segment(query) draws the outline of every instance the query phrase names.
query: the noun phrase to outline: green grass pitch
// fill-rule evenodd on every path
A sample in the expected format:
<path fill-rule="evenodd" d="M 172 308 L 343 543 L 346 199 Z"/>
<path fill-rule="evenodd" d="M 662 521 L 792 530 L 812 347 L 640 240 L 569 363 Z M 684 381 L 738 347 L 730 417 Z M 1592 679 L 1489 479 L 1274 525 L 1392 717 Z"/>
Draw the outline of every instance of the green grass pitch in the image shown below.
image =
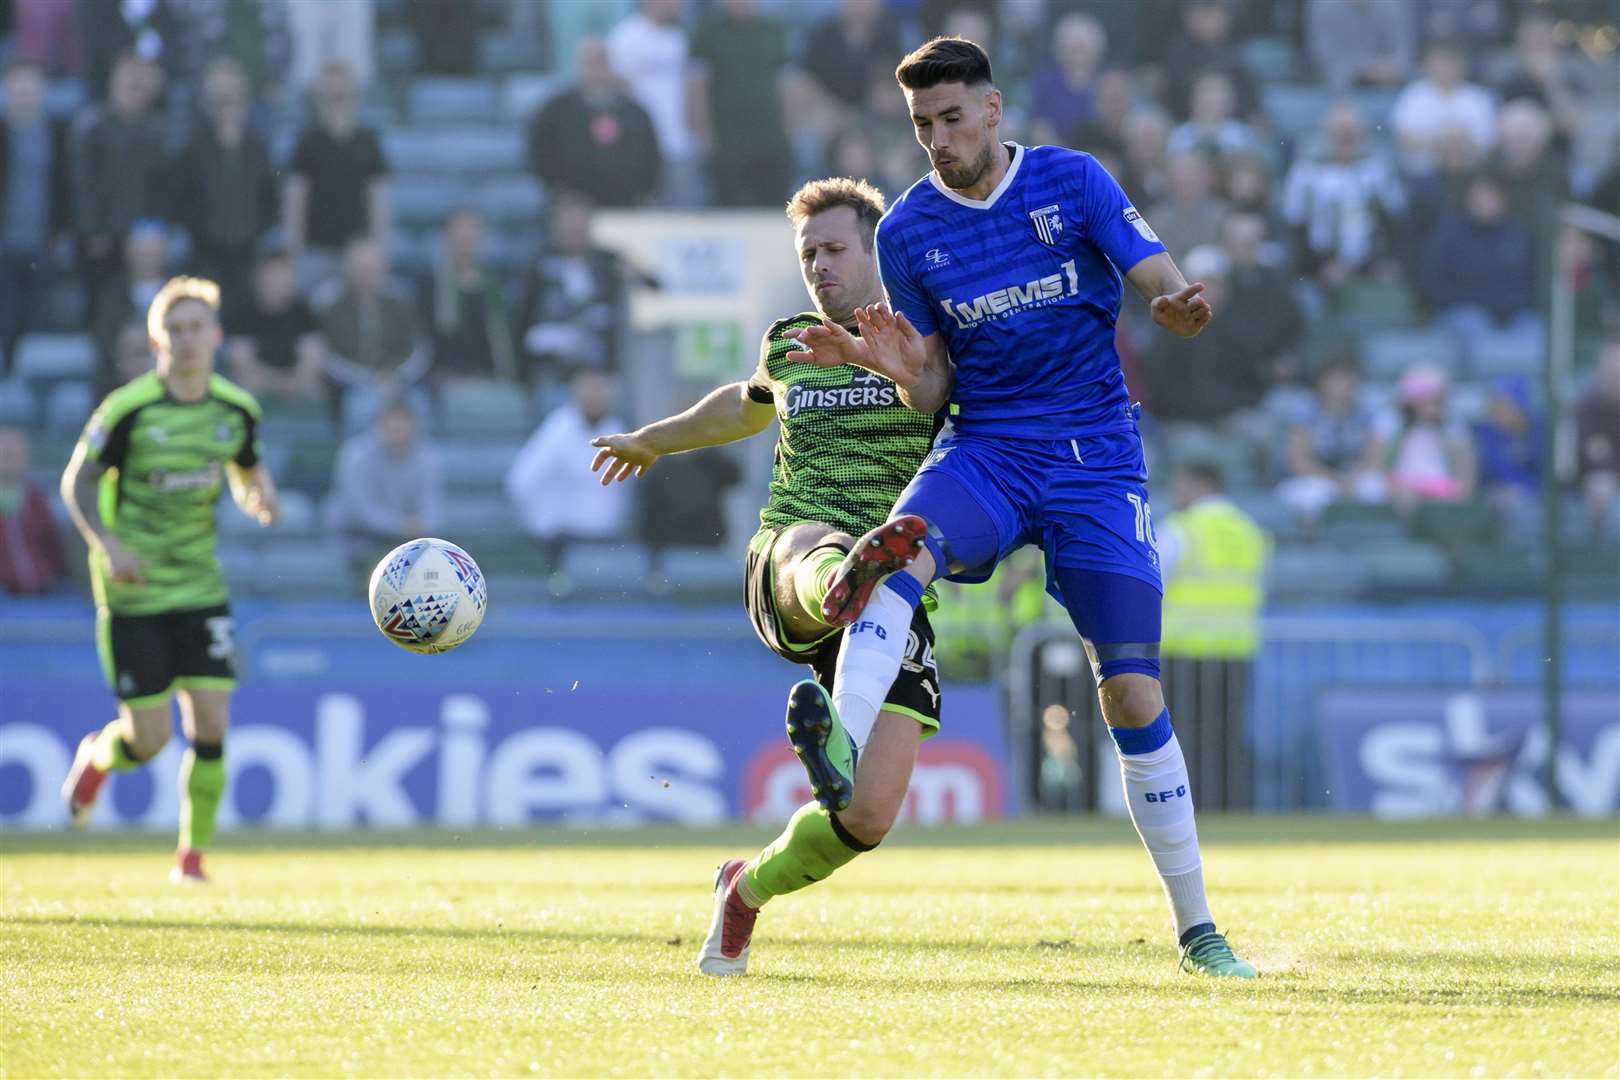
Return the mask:
<path fill-rule="evenodd" d="M 1264 974 L 1255 984 L 1218 983 L 1177 973 L 1163 902 L 1146 857 L 1124 821 L 1035 821 L 956 830 L 905 829 L 826 883 L 772 903 L 760 917 L 747 978 L 713 981 L 695 974 L 695 953 L 709 916 L 709 877 L 720 858 L 755 850 L 771 834 L 761 829 L 311 836 L 229 835 L 210 861 L 217 882 L 209 888 L 170 889 L 164 839 L 113 835 L 0 836 L 0 1076 L 867 1075 L 1620 1076 L 1620 830 L 1614 821 L 1389 823 L 1278 818 L 1204 821 L 1206 870 L 1217 917 Z"/>

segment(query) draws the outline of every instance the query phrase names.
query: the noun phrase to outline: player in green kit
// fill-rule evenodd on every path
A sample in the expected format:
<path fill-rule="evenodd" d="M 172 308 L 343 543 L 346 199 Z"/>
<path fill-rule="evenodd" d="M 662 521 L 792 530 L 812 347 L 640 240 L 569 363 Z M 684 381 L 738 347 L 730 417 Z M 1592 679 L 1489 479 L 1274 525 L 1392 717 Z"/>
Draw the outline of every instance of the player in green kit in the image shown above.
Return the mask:
<path fill-rule="evenodd" d="M 119 702 L 119 717 L 82 740 L 62 792 L 76 825 L 86 823 L 107 773 L 135 768 L 161 751 L 171 733 L 170 699 L 178 691 L 183 728 L 190 744 L 182 763 L 179 843 L 171 880 L 178 883 L 206 881 L 200 858 L 210 842 L 225 781 L 223 742 L 235 677 L 235 655 L 227 591 L 216 553 L 215 505 L 226 486 L 242 511 L 266 527 L 278 518 L 278 502 L 272 478 L 260 458 L 257 430 L 261 411 L 252 396 L 214 372 L 214 357 L 222 342 L 217 284 L 182 276 L 166 283 L 149 306 L 148 333 L 157 356 L 156 368 L 111 393 L 92 415 L 64 473 L 61 490 L 71 516 L 89 546 L 92 583 L 97 606 L 97 641 L 105 674 Z"/>
<path fill-rule="evenodd" d="M 745 603 L 758 636 L 777 655 L 811 667 L 817 678 L 798 683 L 789 694 L 787 725 L 790 742 L 806 767 L 816 799 L 799 808 L 779 838 L 750 860 L 729 860 L 716 874 L 714 918 L 699 957 L 699 970 L 710 975 L 743 975 L 756 913 L 767 900 L 817 882 L 881 841 L 895 821 L 910 781 L 921 740 L 939 729 L 939 685 L 926 606 L 917 607 L 901 668 L 870 731 L 843 730 L 828 696 L 843 634 L 820 615 L 829 584 L 856 537 L 882 524 L 895 500 L 929 452 L 939 423 L 905 406 L 892 382 L 856 368 L 823 368 L 791 358 L 793 331 L 829 320 L 854 330 L 857 311 L 882 300 L 874 247 L 874 230 L 885 209 L 882 193 L 864 182 L 839 177 L 807 183 L 788 203 L 802 275 L 817 310 L 775 322 L 764 336 L 758 368 L 748 380 L 719 387 L 690 409 L 630 433 L 597 438 L 592 470 L 603 469 L 603 484 L 642 474 L 661 456 L 747 439 L 780 421 L 769 498 L 746 560 Z"/>

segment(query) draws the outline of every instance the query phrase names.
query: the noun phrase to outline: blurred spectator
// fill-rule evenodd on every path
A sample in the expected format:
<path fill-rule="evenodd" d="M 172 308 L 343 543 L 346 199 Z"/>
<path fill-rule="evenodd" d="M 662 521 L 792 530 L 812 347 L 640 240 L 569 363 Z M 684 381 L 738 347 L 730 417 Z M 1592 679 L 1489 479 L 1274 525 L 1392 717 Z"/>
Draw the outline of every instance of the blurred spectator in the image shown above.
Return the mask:
<path fill-rule="evenodd" d="M 1559 231 L 1551 226 L 1569 195 L 1567 156 L 1554 147 L 1552 126 L 1546 111 L 1528 99 L 1511 100 L 1498 113 L 1498 135 L 1492 170 L 1505 187 L 1511 215 L 1531 229 L 1534 252 L 1534 277 L 1538 302 L 1552 278 L 1553 261 Z"/>
<path fill-rule="evenodd" d="M 227 305 L 247 294 L 254 249 L 262 234 L 278 222 L 280 195 L 267 141 L 247 124 L 251 89 L 245 73 L 236 61 L 225 57 L 209 65 L 203 82 L 203 104 L 207 120 L 195 128 L 189 141 L 174 161 L 170 191 L 173 209 L 171 218 L 191 232 L 191 272 L 218 282 Z"/>
<path fill-rule="evenodd" d="M 1314 72 L 1330 89 L 1342 93 L 1360 87 L 1387 87 L 1405 82 L 1411 75 L 1417 38 L 1411 0 L 1305 0 L 1303 15 L 1307 50 Z"/>
<path fill-rule="evenodd" d="M 1205 283 L 1205 296 L 1214 310 L 1234 316 L 1214 319 L 1196 338 L 1188 340 L 1165 334 L 1154 334 L 1146 356 L 1147 382 L 1145 398 L 1150 413 L 1160 421 L 1215 422 L 1259 405 L 1274 381 L 1276 359 L 1263 351 L 1259 323 L 1231 305 L 1230 260 L 1219 247 L 1208 245 L 1194 248 L 1179 261 L 1188 280 Z"/>
<path fill-rule="evenodd" d="M 1254 214 L 1260 217 L 1272 227 L 1279 229 L 1283 222 L 1277 211 L 1272 190 L 1272 173 L 1267 161 L 1257 153 L 1239 153 L 1228 157 L 1224 162 L 1222 193 L 1231 210 Z"/>
<path fill-rule="evenodd" d="M 1125 152 L 1125 123 L 1135 103 L 1135 92 L 1132 77 L 1128 71 L 1116 68 L 1104 72 L 1097 78 L 1092 113 L 1080 127 L 1068 134 L 1068 146 L 1095 154 L 1110 154 L 1123 156 Z"/>
<path fill-rule="evenodd" d="M 286 0 L 292 44 L 289 90 L 297 95 L 310 87 L 334 65 L 344 67 L 354 84 L 364 88 L 372 83 L 375 70 L 375 51 L 374 0 Z"/>
<path fill-rule="evenodd" d="M 452 214 L 444 225 L 442 245 L 424 292 L 422 308 L 430 314 L 436 378 L 495 378 L 515 383 L 519 377 L 511 324 L 502 276 L 485 262 L 483 217 L 472 209 L 461 209 Z"/>
<path fill-rule="evenodd" d="M 166 163 L 163 127 L 151 110 L 159 80 L 152 64 L 128 52 L 118 58 L 111 71 L 107 108 L 85 112 L 76 124 L 70 173 L 73 191 L 71 221 L 79 242 L 80 267 L 93 318 L 95 297 L 118 270 L 125 234 L 137 220 L 157 217 L 163 208 Z"/>
<path fill-rule="evenodd" d="M 1397 413 L 1384 417 L 1379 434 L 1388 446 L 1386 480 L 1392 502 L 1405 511 L 1424 501 L 1453 502 L 1468 500 L 1474 493 L 1477 473 L 1473 445 L 1466 428 L 1449 412 L 1449 380 L 1441 369 L 1421 365 L 1408 370 L 1396 384 Z"/>
<path fill-rule="evenodd" d="M 1381 502 L 1386 495 L 1382 472 L 1385 450 L 1374 411 L 1362 397 L 1359 369 L 1353 357 L 1341 356 L 1331 359 L 1317 370 L 1311 396 L 1302 402 L 1290 421 L 1287 433 L 1286 464 L 1289 475 L 1278 487 L 1276 496 L 1308 523 L 1314 523 L 1328 505 L 1336 501 Z"/>
<path fill-rule="evenodd" d="M 1594 539 L 1610 542 L 1620 540 L 1620 341 L 1609 340 L 1602 349 L 1592 383 L 1577 405 L 1575 418 L 1576 424 L 1577 483 L 1587 514 L 1590 533 Z"/>
<path fill-rule="evenodd" d="M 898 96 L 892 73 L 898 57 L 904 54 L 895 20 L 886 17 L 881 0 L 840 0 L 837 12 L 811 26 L 803 37 L 803 49 L 795 66 L 799 77 L 792 80 L 788 98 L 794 105 L 796 126 L 824 137 L 855 124 L 863 107 L 875 105 L 878 95 Z"/>
<path fill-rule="evenodd" d="M 1292 275 L 1280 268 L 1276 248 L 1270 241 L 1266 219 L 1257 213 L 1237 211 L 1227 214 L 1221 226 L 1221 242 L 1230 262 L 1229 276 L 1230 310 L 1245 322 L 1255 348 L 1272 361 L 1274 378 L 1294 378 L 1297 364 L 1295 353 L 1304 330 L 1304 315 L 1294 294 Z"/>
<path fill-rule="evenodd" d="M 874 136 L 869 123 L 841 130 L 830 142 L 827 154 L 831 175 L 864 177 L 886 193 L 897 193 L 905 191 L 917 178 L 915 144 L 900 140 L 880 140 Z"/>
<path fill-rule="evenodd" d="M 62 547 L 46 492 L 29 479 L 30 449 L 26 433 L 18 428 L 0 428 L 0 589 L 9 595 L 41 594 L 50 590 L 65 568 Z"/>
<path fill-rule="evenodd" d="M 605 43 L 611 66 L 652 120 L 665 164 L 664 191 L 666 198 L 679 206 L 695 203 L 694 162 L 695 144 L 690 126 L 689 99 L 690 60 L 688 40 L 681 21 L 684 0 L 641 0 L 640 9 L 623 20 L 607 35 Z"/>
<path fill-rule="evenodd" d="M 692 41 L 694 112 L 701 143 L 707 153 L 716 202 L 722 206 L 778 206 L 787 198 L 790 181 L 791 154 L 784 124 L 782 82 L 787 59 L 785 29 L 779 21 L 759 15 L 754 0 L 721 0 L 698 25 Z"/>
<path fill-rule="evenodd" d="M 647 546 L 655 567 L 666 549 L 678 547 L 718 548 L 726 538 L 725 493 L 742 479 L 742 472 L 732 458 L 725 453 L 671 454 L 659 461 L 658 467 L 648 472 L 640 486 L 635 518 L 638 538 Z"/>
<path fill-rule="evenodd" d="M 1228 209 L 1215 190 L 1215 171 L 1209 160 L 1199 152 L 1171 155 L 1168 162 L 1168 190 L 1165 198 L 1154 204 L 1148 212 L 1148 220 L 1167 248 L 1174 252 L 1184 252 L 1200 246 L 1215 244 L 1219 237 L 1220 221 Z"/>
<path fill-rule="evenodd" d="M 285 194 L 285 227 L 288 246 L 295 259 L 302 259 L 308 247 L 315 256 L 310 278 L 329 270 L 337 255 L 355 237 L 367 236 L 380 246 L 385 244 L 388 219 L 386 174 L 387 168 L 376 131 L 357 125 L 357 95 L 353 71 L 343 63 L 332 62 L 322 70 L 316 92 L 316 125 L 303 131 L 292 154 Z"/>
<path fill-rule="evenodd" d="M 405 0 L 404 14 L 417 42 L 418 70 L 432 74 L 465 75 L 478 71 L 480 10 L 478 5 L 461 0 Z"/>
<path fill-rule="evenodd" d="M 1588 93 L 1577 60 L 1559 43 L 1555 19 L 1547 13 L 1530 10 L 1521 15 L 1514 37 L 1513 67 L 1498 85 L 1499 99 L 1505 103 L 1526 100 L 1533 102 L 1549 115 L 1557 149 L 1566 154 L 1582 125 L 1585 111 L 1581 103 Z"/>
<path fill-rule="evenodd" d="M 1596 353 L 1592 348 L 1605 333 L 1620 332 L 1620 286 L 1600 257 L 1600 242 L 1589 234 L 1572 226 L 1565 226 L 1559 233 L 1559 255 L 1573 291 L 1574 324 L 1578 349 L 1575 359 L 1578 366 L 1589 364 Z M 1609 248 L 1620 248 L 1620 244 L 1607 244 Z"/>
<path fill-rule="evenodd" d="M 1456 335 L 1469 355 L 1482 337 L 1501 331 L 1530 338 L 1539 332 L 1541 321 L 1535 310 L 1533 241 L 1528 227 L 1511 216 L 1503 186 L 1490 175 L 1480 175 L 1468 184 L 1462 211 L 1451 211 L 1436 224 L 1424 243 L 1414 283 L 1421 297 L 1434 313 L 1435 324 Z M 1526 369 L 1535 364 L 1534 356 L 1526 355 Z"/>
<path fill-rule="evenodd" d="M 1507 22 L 1507 0 L 1424 0 L 1419 4 L 1414 4 L 1418 25 L 1417 35 L 1421 41 L 1445 40 L 1455 42 L 1463 49 L 1482 50 L 1497 46 L 1504 39 Z"/>
<path fill-rule="evenodd" d="M 592 207 L 582 196 L 567 194 L 552 201 L 549 250 L 537 257 L 528 274 L 521 320 L 525 352 L 536 361 L 542 381 L 557 375 L 565 377 L 577 368 L 592 368 L 611 372 L 619 369 L 618 330 L 625 270 L 617 254 L 594 246 L 591 240 Z"/>
<path fill-rule="evenodd" d="M 343 278 L 328 283 L 311 299 L 324 347 L 323 365 L 326 373 L 344 389 L 348 414 L 356 417 L 425 376 L 432 362 L 433 356 L 421 331 L 414 301 L 390 282 L 386 252 L 373 240 L 356 238 L 345 249 Z"/>
<path fill-rule="evenodd" d="M 1423 77 L 1407 85 L 1396 98 L 1390 119 L 1401 150 L 1403 168 L 1417 175 L 1434 171 L 1443 139 L 1454 129 L 1464 129 L 1477 147 L 1490 147 L 1493 138 L 1495 102 L 1484 88 L 1467 81 L 1468 55 L 1454 42 L 1440 41 L 1430 44 L 1424 54 Z"/>
<path fill-rule="evenodd" d="M 155 363 L 146 323 L 144 318 L 127 322 L 117 333 L 113 349 L 111 368 L 98 383 L 98 392 L 104 394 L 152 370 Z"/>
<path fill-rule="evenodd" d="M 1181 26 L 1165 50 L 1163 65 L 1167 86 L 1167 101 L 1177 118 L 1185 118 L 1190 114 L 1192 85 L 1200 75 L 1212 71 L 1224 72 L 1231 80 L 1237 99 L 1237 114 L 1246 117 L 1255 115 L 1258 100 L 1252 83 L 1242 62 L 1241 49 L 1232 32 L 1233 13 L 1231 0 L 1184 0 L 1180 7 Z"/>
<path fill-rule="evenodd" d="M 1231 78 L 1221 71 L 1210 71 L 1200 75 L 1191 85 L 1190 118 L 1170 132 L 1166 149 L 1172 157 L 1190 153 L 1199 153 L 1210 159 L 1221 159 L 1232 155 L 1255 152 L 1259 146 L 1254 134 L 1247 124 L 1235 118 L 1236 97 Z"/>
<path fill-rule="evenodd" d="M 1296 232 L 1301 269 L 1335 288 L 1390 249 L 1397 219 L 1404 209 L 1405 194 L 1394 169 L 1385 157 L 1368 149 L 1364 122 L 1354 104 L 1342 103 L 1331 108 L 1324 120 L 1326 150 L 1321 156 L 1296 160 L 1287 177 L 1282 196 L 1282 216 Z"/>
<path fill-rule="evenodd" d="M 38 65 L 45 73 L 54 76 L 80 75 L 83 70 L 81 41 L 75 4 L 61 0 L 12 0 L 12 14 L 16 37 L 16 55 L 18 60 Z"/>
<path fill-rule="evenodd" d="M 620 483 L 604 487 L 584 465 L 589 459 L 581 456 L 592 438 L 624 430 L 625 425 L 613 408 L 613 385 L 609 377 L 599 371 L 581 370 L 572 377 L 571 398 L 548 415 L 514 458 L 505 478 L 505 489 L 523 530 L 542 548 L 545 572 L 558 569 L 564 549 L 573 542 L 617 540 L 624 535 L 629 517 L 629 489 Z"/>
<path fill-rule="evenodd" d="M 530 170 L 550 194 L 567 190 L 585 193 L 605 207 L 627 207 L 641 203 L 658 190 L 661 177 L 661 157 L 656 133 L 647 112 L 629 96 L 610 64 L 602 39 L 588 36 L 580 41 L 576 55 L 577 83 L 549 98 L 536 112 L 528 127 L 528 161 Z"/>
<path fill-rule="evenodd" d="M 254 268 L 251 294 L 225 307 L 226 356 L 232 378 L 255 395 L 274 401 L 319 401 L 325 397 L 321 342 L 313 316 L 304 300 L 297 294 L 295 269 L 290 255 L 279 245 L 264 245 Z"/>
<path fill-rule="evenodd" d="M 365 574 L 389 550 L 407 540 L 436 533 L 441 525 L 445 486 L 437 451 L 418 437 L 418 418 L 409 404 L 397 398 L 384 404 L 371 429 L 349 437 L 338 450 L 332 491 L 326 508 L 328 525 L 344 545 L 354 572 Z"/>
<path fill-rule="evenodd" d="M 1484 154 L 1466 131 L 1459 128 L 1449 131 L 1441 141 L 1436 170 L 1430 173 L 1406 178 L 1403 185 L 1407 194 L 1406 222 L 1408 227 L 1399 243 L 1404 257 L 1413 262 L 1435 224 L 1464 202 L 1468 185 L 1483 166 Z"/>
<path fill-rule="evenodd" d="M 1533 528 L 1537 498 L 1541 485 L 1541 422 L 1536 412 L 1527 380 L 1521 376 L 1507 376 L 1496 381 L 1488 398 L 1486 416 L 1474 424 L 1474 442 L 1480 492 L 1515 532 L 1527 532 Z"/>
<path fill-rule="evenodd" d="M 76 0 L 75 15 L 80 40 L 89 100 L 99 102 L 117 92 L 111 87 L 121 57 L 126 54 L 138 57 L 154 66 L 164 62 L 167 42 L 174 32 L 173 16 L 168 6 L 159 0 L 133 0 L 110 3 L 105 0 Z"/>
<path fill-rule="evenodd" d="M 103 282 L 99 295 L 92 298 L 92 309 L 96 314 L 90 326 L 105 364 L 113 355 L 115 340 L 120 329 L 128 322 L 144 320 L 152 300 L 171 275 L 168 254 L 168 233 L 159 222 L 138 222 L 131 228 L 122 246 L 123 262 L 119 272 Z"/>
<path fill-rule="evenodd" d="M 49 258 L 57 237 L 66 230 L 70 200 L 67 133 L 64 126 L 51 120 L 44 111 L 45 77 L 41 66 L 27 61 L 14 61 L 6 70 L 4 80 L 5 110 L 0 119 L 0 358 L 10 358 L 19 337 L 35 328 L 47 304 Z"/>
<path fill-rule="evenodd" d="M 1052 59 L 1035 72 L 1028 91 L 1031 143 L 1074 146 L 1076 136 L 1096 118 L 1100 66 L 1107 47 L 1107 39 L 1101 23 L 1087 15 L 1071 13 L 1060 17 L 1052 28 Z"/>
<path fill-rule="evenodd" d="M 287 0 L 259 0 L 251 4 L 233 0 L 164 0 L 178 29 L 165 64 L 175 80 L 200 83 L 208 65 L 219 59 L 234 59 L 249 82 L 252 97 L 268 97 L 279 105 L 292 58 L 292 41 Z"/>
<path fill-rule="evenodd" d="M 1169 116 L 1156 106 L 1144 105 L 1133 109 L 1127 116 L 1122 128 L 1123 141 L 1124 175 L 1118 178 L 1132 202 L 1151 206 L 1169 194 L 1167 142 L 1170 128 Z"/>

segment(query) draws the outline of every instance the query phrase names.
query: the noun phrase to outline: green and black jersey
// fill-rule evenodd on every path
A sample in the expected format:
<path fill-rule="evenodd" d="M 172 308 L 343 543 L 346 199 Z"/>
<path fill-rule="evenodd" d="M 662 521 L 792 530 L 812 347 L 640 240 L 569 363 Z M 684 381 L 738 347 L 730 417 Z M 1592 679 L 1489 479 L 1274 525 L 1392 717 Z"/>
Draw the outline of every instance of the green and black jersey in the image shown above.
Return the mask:
<path fill-rule="evenodd" d="M 259 462 L 258 427 L 261 409 L 251 395 L 219 375 L 211 377 L 206 396 L 195 402 L 177 402 L 155 372 L 142 375 L 107 396 L 89 420 L 81 439 L 86 458 L 109 467 L 101 482 L 99 509 L 104 523 L 142 562 L 143 584 L 113 583 L 100 553 L 91 554 L 91 574 L 97 605 L 115 614 L 140 615 L 201 609 L 225 603 L 228 595 L 216 552 L 215 505 L 226 484 L 225 465 L 232 462 L 249 469 Z"/>
<path fill-rule="evenodd" d="M 799 346 L 788 332 L 820 324 L 820 316 L 805 312 L 773 323 L 763 339 L 758 367 L 746 385 L 751 400 L 774 405 L 781 425 L 767 503 L 761 514 L 762 527 L 777 529 L 808 521 L 823 522 L 857 537 L 885 522 L 897 498 L 923 463 L 940 426 L 938 419 L 905 407 L 893 382 L 868 371 L 848 366 L 825 368 L 790 358 L 789 351 Z"/>

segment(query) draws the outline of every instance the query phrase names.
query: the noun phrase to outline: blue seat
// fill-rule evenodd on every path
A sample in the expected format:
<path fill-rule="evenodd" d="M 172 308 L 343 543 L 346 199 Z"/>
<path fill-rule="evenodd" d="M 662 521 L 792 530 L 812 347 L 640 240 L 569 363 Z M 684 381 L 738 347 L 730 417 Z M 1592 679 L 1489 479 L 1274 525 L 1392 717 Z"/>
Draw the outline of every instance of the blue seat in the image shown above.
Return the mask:
<path fill-rule="evenodd" d="M 1261 93 L 1261 108 L 1278 132 L 1292 140 L 1315 131 L 1328 108 L 1332 98 L 1331 92 L 1326 87 L 1316 84 L 1276 83 L 1262 87 Z"/>
<path fill-rule="evenodd" d="M 525 123 L 538 108 L 564 85 L 564 81 L 553 75 L 516 74 L 507 79 L 502 95 L 502 106 L 506 119 L 510 122 Z"/>
<path fill-rule="evenodd" d="M 18 342 L 13 360 L 14 374 L 30 379 L 94 378 L 97 361 L 97 351 L 93 338 L 87 334 L 73 334 L 33 333 L 25 336 Z"/>
<path fill-rule="evenodd" d="M 535 224 L 540 221 L 543 207 L 543 200 L 538 184 L 527 174 L 514 174 L 509 176 L 494 178 L 480 185 L 475 202 L 492 224 L 500 226 Z"/>
<path fill-rule="evenodd" d="M 532 427 L 524 394 L 514 386 L 496 381 L 458 381 L 445 385 L 441 392 L 439 406 L 439 429 L 446 438 L 468 441 L 520 441 L 530 435 Z"/>
<path fill-rule="evenodd" d="M 1533 376 L 1540 371 L 1545 349 L 1543 337 L 1538 334 L 1497 333 L 1480 338 L 1474 343 L 1470 358 L 1473 373 L 1477 378 L 1492 379 L 1509 375 Z"/>
<path fill-rule="evenodd" d="M 26 383 L 20 379 L 7 379 L 0 382 L 0 425 L 28 426 L 34 423 L 37 417 L 35 397 Z"/>
<path fill-rule="evenodd" d="M 515 172 L 522 168 L 523 149 L 521 132 L 510 128 L 469 126 L 442 130 L 413 127 L 397 127 L 384 134 L 384 147 L 393 171 L 400 173 L 478 174 L 496 172 Z"/>
<path fill-rule="evenodd" d="M 493 81 L 479 77 L 463 78 L 436 76 L 417 78 L 410 88 L 408 113 L 413 123 L 485 124 L 498 120 L 499 95 Z"/>
<path fill-rule="evenodd" d="M 408 174 L 396 177 L 389 185 L 389 205 L 396 221 L 408 225 L 425 225 L 435 227 L 440 226 L 453 210 L 469 200 L 465 189 L 441 176 L 422 174 Z"/>
<path fill-rule="evenodd" d="M 1420 364 L 1434 365 L 1454 374 L 1460 366 L 1459 348 L 1451 336 L 1425 331 L 1387 331 L 1365 338 L 1360 348 L 1363 372 L 1370 380 L 1393 381 L 1409 369 Z"/>

